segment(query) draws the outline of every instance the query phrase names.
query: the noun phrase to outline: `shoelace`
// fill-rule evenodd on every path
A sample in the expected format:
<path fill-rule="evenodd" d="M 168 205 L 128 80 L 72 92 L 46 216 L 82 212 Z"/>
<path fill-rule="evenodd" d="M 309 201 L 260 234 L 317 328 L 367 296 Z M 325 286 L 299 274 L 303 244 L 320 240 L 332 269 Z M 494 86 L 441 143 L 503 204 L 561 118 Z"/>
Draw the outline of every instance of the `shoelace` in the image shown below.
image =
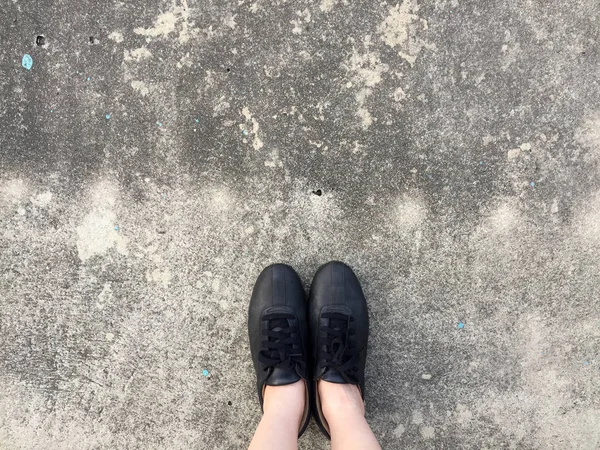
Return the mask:
<path fill-rule="evenodd" d="M 354 384 L 358 383 L 358 350 L 356 345 L 355 332 L 353 325 L 354 320 L 351 316 L 344 314 L 332 312 L 333 313 L 323 313 L 322 318 L 329 319 L 329 326 L 321 326 L 320 331 L 324 340 L 319 359 L 322 361 L 321 366 L 336 369 L 346 382 Z"/>
<path fill-rule="evenodd" d="M 302 352 L 302 345 L 298 328 L 297 326 L 291 326 L 289 320 L 296 318 L 292 315 L 283 313 L 274 313 L 263 316 L 263 320 L 268 321 L 268 328 L 262 332 L 263 338 L 261 345 L 262 349 L 259 353 L 259 359 L 263 364 L 269 368 L 278 368 L 291 369 L 298 368 L 303 374 L 305 364 Z"/>

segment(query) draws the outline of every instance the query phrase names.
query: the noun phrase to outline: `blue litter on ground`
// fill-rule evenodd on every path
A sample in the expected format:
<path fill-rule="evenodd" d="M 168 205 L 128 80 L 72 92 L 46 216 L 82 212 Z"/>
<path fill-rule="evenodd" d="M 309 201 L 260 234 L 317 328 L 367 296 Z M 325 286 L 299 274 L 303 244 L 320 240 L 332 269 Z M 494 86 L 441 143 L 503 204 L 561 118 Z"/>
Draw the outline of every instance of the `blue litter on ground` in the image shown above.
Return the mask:
<path fill-rule="evenodd" d="M 162 123 L 157 121 L 156 124 L 160 127 L 162 127 Z"/>
<path fill-rule="evenodd" d="M 198 123 L 199 123 L 199 119 L 195 119 L 195 122 Z"/>
<path fill-rule="evenodd" d="M 205 370 L 202 371 L 202 375 L 206 377 L 209 375 L 209 371 L 205 369 Z"/>
<path fill-rule="evenodd" d="M 88 83 L 91 79 L 91 77 L 87 77 L 87 78 Z"/>
<path fill-rule="evenodd" d="M 535 187 L 535 182 L 533 181 L 531 181 L 530 184 L 531 187 Z"/>
<path fill-rule="evenodd" d="M 25 69 L 30 70 L 31 70 L 33 64 L 33 60 L 31 56 L 29 54 L 25 54 L 22 59 L 22 65 Z"/>
<path fill-rule="evenodd" d="M 119 231 L 119 226 L 117 225 L 114 227 L 115 231 Z"/>
<path fill-rule="evenodd" d="M 459 329 L 463 329 L 464 328 L 464 324 L 463 322 L 459 322 L 457 326 Z"/>
<path fill-rule="evenodd" d="M 108 121 L 111 117 L 111 115 L 110 114 L 106 114 L 106 118 Z"/>

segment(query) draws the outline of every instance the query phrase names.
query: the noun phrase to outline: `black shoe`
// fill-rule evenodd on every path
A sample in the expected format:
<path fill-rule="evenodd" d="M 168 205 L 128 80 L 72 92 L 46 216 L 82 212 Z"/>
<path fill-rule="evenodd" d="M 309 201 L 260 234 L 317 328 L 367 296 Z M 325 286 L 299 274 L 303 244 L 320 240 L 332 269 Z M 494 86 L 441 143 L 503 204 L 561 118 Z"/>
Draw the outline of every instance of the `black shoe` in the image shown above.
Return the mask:
<path fill-rule="evenodd" d="M 248 325 L 250 348 L 257 378 L 257 387 L 261 411 L 263 407 L 263 394 L 266 386 L 280 386 L 294 383 L 302 379 L 306 385 L 305 408 L 299 432 L 299 436 L 304 432 L 310 420 L 310 400 L 307 364 L 308 348 L 307 304 L 306 297 L 301 281 L 295 271 L 288 265 L 276 264 L 268 267 L 260 274 L 254 287 L 249 308 Z"/>
<path fill-rule="evenodd" d="M 309 306 L 309 321 L 311 337 L 311 356 L 314 363 L 313 372 L 314 389 L 313 414 L 321 431 L 330 439 L 329 427 L 322 413 L 317 384 L 319 380 L 337 383 L 347 383 L 357 385 L 364 400 L 364 376 L 369 328 L 367 304 L 359 282 L 351 268 L 341 262 L 333 261 L 320 267 L 313 280 L 310 293 Z"/>

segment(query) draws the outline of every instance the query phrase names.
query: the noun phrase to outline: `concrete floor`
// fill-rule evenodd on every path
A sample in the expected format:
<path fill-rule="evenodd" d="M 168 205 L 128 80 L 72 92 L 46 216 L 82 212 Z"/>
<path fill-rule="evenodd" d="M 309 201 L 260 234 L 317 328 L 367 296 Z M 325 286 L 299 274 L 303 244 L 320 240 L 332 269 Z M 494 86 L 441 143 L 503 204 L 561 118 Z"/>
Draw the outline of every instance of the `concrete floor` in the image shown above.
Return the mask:
<path fill-rule="evenodd" d="M 247 445 L 260 416 L 246 334 L 246 310 L 252 285 L 263 266 L 279 260 L 296 266 L 307 286 L 318 265 L 334 258 L 354 266 L 370 302 L 371 330 L 366 393 L 368 418 L 384 449 L 599 449 L 600 445 L 600 2 L 596 0 L 406 0 L 402 3 L 341 0 L 206 0 L 48 1 L 0 0 L 0 449 L 240 449 Z M 324 450 L 328 445 L 312 424 L 299 448 Z M 24 54 L 32 55 L 32 69 L 21 67 Z"/>

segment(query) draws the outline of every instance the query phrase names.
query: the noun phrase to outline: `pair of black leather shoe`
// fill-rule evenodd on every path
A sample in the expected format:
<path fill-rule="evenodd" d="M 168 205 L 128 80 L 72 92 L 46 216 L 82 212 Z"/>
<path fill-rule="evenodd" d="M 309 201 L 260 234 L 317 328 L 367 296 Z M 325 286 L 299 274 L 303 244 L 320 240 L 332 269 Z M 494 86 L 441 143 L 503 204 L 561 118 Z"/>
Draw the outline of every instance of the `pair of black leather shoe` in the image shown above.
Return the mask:
<path fill-rule="evenodd" d="M 336 383 L 350 383 L 358 386 L 364 399 L 364 379 L 369 323 L 366 301 L 359 282 L 351 268 L 341 262 L 333 261 L 319 268 L 312 282 L 308 303 L 300 279 L 294 269 L 287 265 L 279 264 L 272 265 L 263 270 L 254 287 L 250 304 L 248 325 L 251 353 L 257 377 L 257 390 L 262 410 L 264 387 L 287 385 L 304 379 L 306 387 L 305 409 L 298 436 L 304 432 L 310 420 L 310 405 L 319 428 L 330 439 L 329 428 L 321 411 L 317 383 L 320 380 Z"/>

